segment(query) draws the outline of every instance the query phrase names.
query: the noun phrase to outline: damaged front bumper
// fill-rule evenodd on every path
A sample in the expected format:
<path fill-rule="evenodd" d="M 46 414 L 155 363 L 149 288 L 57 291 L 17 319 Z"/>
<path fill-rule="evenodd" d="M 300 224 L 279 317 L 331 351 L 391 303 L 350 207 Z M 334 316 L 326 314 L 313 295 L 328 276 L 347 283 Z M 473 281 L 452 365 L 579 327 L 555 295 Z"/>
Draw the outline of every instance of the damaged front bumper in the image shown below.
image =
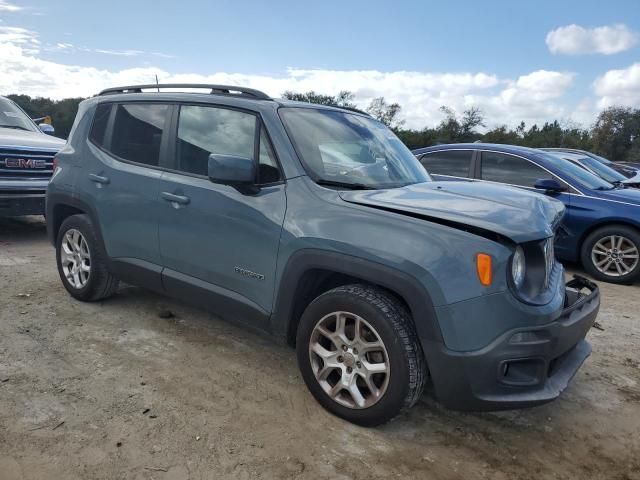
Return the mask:
<path fill-rule="evenodd" d="M 560 316 L 552 322 L 545 325 L 512 329 L 504 333 L 483 348 L 475 351 L 463 352 L 451 351 L 441 344 L 431 344 L 432 349 L 427 356 L 432 371 L 446 372 L 433 379 L 437 397 L 448 408 L 471 411 L 496 410 L 530 407 L 552 401 L 560 395 L 591 352 L 591 346 L 584 338 L 594 323 L 600 307 L 600 294 L 597 285 L 582 277 L 576 276 L 566 286 L 564 307 Z"/>

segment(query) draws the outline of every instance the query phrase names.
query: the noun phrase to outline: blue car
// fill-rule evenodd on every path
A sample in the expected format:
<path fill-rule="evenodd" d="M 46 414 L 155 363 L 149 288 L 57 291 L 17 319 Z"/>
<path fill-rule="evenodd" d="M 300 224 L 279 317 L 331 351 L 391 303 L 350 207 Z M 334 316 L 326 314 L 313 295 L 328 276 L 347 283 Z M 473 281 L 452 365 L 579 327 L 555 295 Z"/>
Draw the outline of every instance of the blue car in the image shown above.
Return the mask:
<path fill-rule="evenodd" d="M 567 208 L 562 231 L 556 238 L 556 256 L 561 260 L 580 261 L 587 272 L 599 280 L 614 283 L 630 283 L 638 279 L 640 272 L 640 190 L 612 184 L 565 159 L 541 150 L 508 145 L 474 143 L 441 145 L 418 149 L 413 152 L 434 179 L 452 181 L 476 181 L 506 184 L 540 192 L 563 202 Z"/>

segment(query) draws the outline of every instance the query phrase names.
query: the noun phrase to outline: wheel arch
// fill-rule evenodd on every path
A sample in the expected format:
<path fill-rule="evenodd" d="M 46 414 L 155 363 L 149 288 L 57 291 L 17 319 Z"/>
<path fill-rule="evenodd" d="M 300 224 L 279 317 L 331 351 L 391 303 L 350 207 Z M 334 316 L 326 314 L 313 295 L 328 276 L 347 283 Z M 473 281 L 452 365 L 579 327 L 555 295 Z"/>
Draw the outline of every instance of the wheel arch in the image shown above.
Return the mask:
<path fill-rule="evenodd" d="M 290 257 L 279 281 L 275 306 L 270 321 L 272 334 L 284 339 L 290 345 L 294 345 L 297 329 L 301 315 L 308 304 L 320 294 L 338 286 L 353 283 L 364 283 L 377 286 L 392 294 L 407 307 L 420 338 L 427 338 L 432 340 L 441 341 L 442 337 L 430 295 L 418 280 L 405 272 L 376 262 L 345 254 L 313 249 L 306 249 L 297 252 Z"/>
<path fill-rule="evenodd" d="M 95 211 L 92 207 L 78 198 L 63 194 L 57 193 L 47 195 L 47 231 L 50 242 L 55 246 L 59 230 L 65 219 L 73 215 L 80 214 L 84 214 L 88 215 L 92 223 L 99 241 L 104 246 L 102 235 Z"/>
<path fill-rule="evenodd" d="M 592 225 L 583 232 L 580 237 L 577 246 L 578 254 L 578 258 L 582 257 L 581 256 L 584 243 L 589 236 L 594 232 L 599 229 L 607 227 L 621 226 L 634 229 L 636 232 L 640 233 L 640 225 L 626 219 L 622 218 L 605 218 L 597 223 Z"/>

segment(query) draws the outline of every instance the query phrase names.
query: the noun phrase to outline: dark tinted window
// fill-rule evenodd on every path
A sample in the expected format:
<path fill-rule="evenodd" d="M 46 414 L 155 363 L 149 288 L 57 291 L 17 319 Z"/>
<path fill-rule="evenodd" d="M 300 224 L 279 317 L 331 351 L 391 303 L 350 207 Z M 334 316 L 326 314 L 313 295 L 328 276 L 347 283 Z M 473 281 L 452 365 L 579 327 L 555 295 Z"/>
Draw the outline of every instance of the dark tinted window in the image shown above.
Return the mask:
<path fill-rule="evenodd" d="M 423 165 L 427 170 L 429 174 L 454 176 L 468 178 L 470 175 L 471 162 L 473 151 L 452 151 L 441 151 L 425 154 L 420 160 Z"/>
<path fill-rule="evenodd" d="M 537 180 L 542 179 L 553 179 L 552 175 L 542 168 L 525 159 L 507 154 L 488 152 L 482 152 L 481 171 L 481 179 L 521 186 L 533 187 Z"/>
<path fill-rule="evenodd" d="M 259 164 L 258 181 L 261 184 L 265 184 L 277 182 L 281 180 L 280 170 L 279 170 L 274 152 L 264 128 L 262 126 L 260 136 Z"/>
<path fill-rule="evenodd" d="M 169 107 L 165 105 L 153 104 L 123 104 L 116 107 L 116 114 L 111 143 L 111 152 L 115 155 L 129 161 L 157 166 L 159 162 L 160 147 L 165 121 Z"/>
<path fill-rule="evenodd" d="M 256 116 L 251 114 L 234 110 L 212 107 L 190 106 L 182 106 L 180 110 L 177 147 L 178 165 L 181 171 L 207 176 L 208 156 L 213 153 L 218 154 L 231 155 L 254 159 L 255 154 L 256 126 Z"/>
<path fill-rule="evenodd" d="M 105 136 L 112 105 L 110 104 L 100 104 L 96 109 L 92 126 L 89 137 L 93 142 L 100 146 L 104 146 Z"/>

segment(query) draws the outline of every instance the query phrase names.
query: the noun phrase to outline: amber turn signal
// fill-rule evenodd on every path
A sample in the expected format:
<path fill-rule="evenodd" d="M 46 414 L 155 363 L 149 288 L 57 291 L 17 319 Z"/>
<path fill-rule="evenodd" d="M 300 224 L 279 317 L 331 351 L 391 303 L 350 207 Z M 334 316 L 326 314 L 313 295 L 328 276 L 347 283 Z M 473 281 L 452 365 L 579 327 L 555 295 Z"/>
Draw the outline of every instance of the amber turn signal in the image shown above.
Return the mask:
<path fill-rule="evenodd" d="M 480 282 L 483 286 L 487 286 L 491 285 L 492 281 L 492 258 L 490 255 L 483 253 L 478 253 L 476 256 L 476 264 L 478 277 Z"/>

